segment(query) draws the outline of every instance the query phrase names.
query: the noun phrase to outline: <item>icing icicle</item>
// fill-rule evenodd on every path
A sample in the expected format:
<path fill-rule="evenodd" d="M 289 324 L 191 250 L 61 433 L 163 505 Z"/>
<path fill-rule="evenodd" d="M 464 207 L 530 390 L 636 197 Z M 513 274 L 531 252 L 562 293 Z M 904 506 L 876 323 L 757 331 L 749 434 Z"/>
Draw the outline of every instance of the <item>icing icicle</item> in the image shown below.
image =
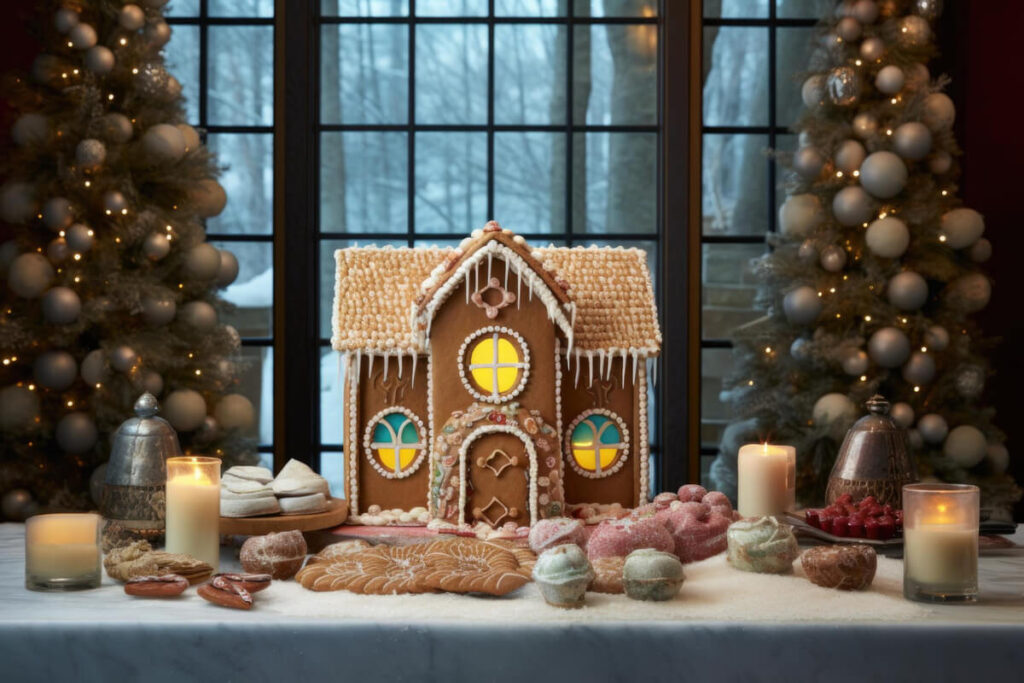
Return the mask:
<path fill-rule="evenodd" d="M 634 385 L 636 384 L 637 376 L 638 353 L 635 349 L 631 350 L 632 362 L 632 381 Z"/>
<path fill-rule="evenodd" d="M 415 351 L 411 354 L 412 356 L 412 369 L 411 386 L 415 387 L 416 368 L 417 366 L 418 355 Z"/>
<path fill-rule="evenodd" d="M 574 388 L 578 386 L 580 371 L 581 364 L 579 352 L 577 349 L 576 360 L 576 369 L 574 383 Z"/>
<path fill-rule="evenodd" d="M 627 352 L 624 348 L 621 350 L 622 360 L 622 386 L 625 387 L 625 382 L 627 363 Z"/>
<path fill-rule="evenodd" d="M 486 281 L 489 285 L 492 275 L 493 250 L 489 249 L 488 251 L 487 266 L 487 279 Z"/>
<path fill-rule="evenodd" d="M 387 380 L 388 375 L 389 361 L 390 357 L 390 353 L 384 353 L 384 366 L 382 378 L 382 382 Z"/>
<path fill-rule="evenodd" d="M 375 358 L 375 354 L 371 351 L 368 355 L 369 359 L 367 377 L 372 379 L 373 367 Z"/>
<path fill-rule="evenodd" d="M 589 361 L 589 371 L 588 386 L 592 386 L 593 382 L 593 351 L 588 351 L 587 353 Z"/>
<path fill-rule="evenodd" d="M 517 266 L 516 270 L 517 284 L 517 295 L 516 302 L 517 310 L 520 309 L 522 297 L 521 296 L 522 272 Z"/>
<path fill-rule="evenodd" d="M 402 360 L 404 354 L 399 351 L 396 355 L 398 363 L 398 378 L 401 379 L 402 377 L 402 364 L 403 366 Z"/>

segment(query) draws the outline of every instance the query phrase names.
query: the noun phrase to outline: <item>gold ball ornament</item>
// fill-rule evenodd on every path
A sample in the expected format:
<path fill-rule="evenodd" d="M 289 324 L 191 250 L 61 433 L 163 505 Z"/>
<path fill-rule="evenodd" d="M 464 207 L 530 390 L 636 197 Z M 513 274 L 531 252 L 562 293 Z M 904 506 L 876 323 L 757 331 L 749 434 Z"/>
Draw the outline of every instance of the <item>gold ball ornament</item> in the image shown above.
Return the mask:
<path fill-rule="evenodd" d="M 829 74 L 826 85 L 829 98 L 834 105 L 841 106 L 848 106 L 857 102 L 861 92 L 861 79 L 854 67 L 844 66 L 834 68 Z"/>
<path fill-rule="evenodd" d="M 899 40 L 902 45 L 913 48 L 925 46 L 931 38 L 932 32 L 928 21 L 920 16 L 914 15 L 910 15 L 902 18 L 899 27 Z"/>

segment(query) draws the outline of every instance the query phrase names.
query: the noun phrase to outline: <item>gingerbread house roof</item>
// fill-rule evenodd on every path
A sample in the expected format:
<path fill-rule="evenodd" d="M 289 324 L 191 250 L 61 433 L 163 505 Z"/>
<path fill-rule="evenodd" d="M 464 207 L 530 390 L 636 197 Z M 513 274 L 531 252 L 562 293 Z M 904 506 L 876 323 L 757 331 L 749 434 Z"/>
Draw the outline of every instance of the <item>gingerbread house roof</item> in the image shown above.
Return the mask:
<path fill-rule="evenodd" d="M 517 270 L 542 292 L 550 316 L 574 346 L 574 353 L 608 353 L 650 356 L 658 354 L 661 342 L 654 293 L 644 251 L 617 247 L 546 247 L 531 250 L 522 238 L 488 224 L 490 231 L 476 231 L 456 248 L 354 247 L 335 251 L 337 272 L 332 320 L 334 350 L 379 353 L 420 353 L 427 348 L 432 315 L 465 275 L 465 266 L 493 256 L 517 260 Z"/>

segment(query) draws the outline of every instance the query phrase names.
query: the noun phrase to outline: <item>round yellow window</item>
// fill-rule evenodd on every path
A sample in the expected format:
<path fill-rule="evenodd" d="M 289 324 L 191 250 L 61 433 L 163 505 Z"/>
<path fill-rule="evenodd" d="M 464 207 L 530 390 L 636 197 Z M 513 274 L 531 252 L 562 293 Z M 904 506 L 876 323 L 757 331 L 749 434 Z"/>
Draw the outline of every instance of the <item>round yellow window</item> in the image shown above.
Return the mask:
<path fill-rule="evenodd" d="M 494 403 L 498 403 L 509 399 L 519 393 L 524 385 L 529 365 L 528 352 L 522 339 L 510 330 L 487 328 L 469 341 L 467 354 L 464 358 L 463 380 L 468 390 L 478 399 Z"/>

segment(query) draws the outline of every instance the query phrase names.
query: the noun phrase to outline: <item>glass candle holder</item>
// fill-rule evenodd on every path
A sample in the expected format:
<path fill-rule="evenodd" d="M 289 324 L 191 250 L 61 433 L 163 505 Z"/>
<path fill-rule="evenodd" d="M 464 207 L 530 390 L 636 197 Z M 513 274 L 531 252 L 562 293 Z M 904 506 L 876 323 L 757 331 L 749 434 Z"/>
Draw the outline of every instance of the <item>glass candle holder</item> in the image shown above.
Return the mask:
<path fill-rule="evenodd" d="M 165 537 L 166 552 L 186 554 L 211 565 L 217 571 L 219 564 L 219 543 L 220 459 L 212 457 L 189 456 L 167 458 Z"/>
<path fill-rule="evenodd" d="M 913 484 L 904 486 L 902 498 L 904 519 L 904 594 L 907 599 L 928 602 L 974 602 L 978 597 L 978 548 L 980 496 L 978 487 L 970 485 L 940 484 Z"/>
<path fill-rule="evenodd" d="M 46 514 L 30 517 L 26 522 L 25 549 L 25 584 L 27 589 L 39 591 L 70 591 L 97 588 L 101 582 L 101 557 L 99 539 L 101 518 L 98 514 L 84 513 L 80 514 Z"/>
<path fill-rule="evenodd" d="M 771 445 L 766 443 L 743 445 L 738 452 L 737 473 L 738 471 L 737 510 L 742 517 L 759 517 L 769 515 L 778 515 L 795 507 L 795 480 L 796 452 L 794 447 L 783 445 Z"/>

